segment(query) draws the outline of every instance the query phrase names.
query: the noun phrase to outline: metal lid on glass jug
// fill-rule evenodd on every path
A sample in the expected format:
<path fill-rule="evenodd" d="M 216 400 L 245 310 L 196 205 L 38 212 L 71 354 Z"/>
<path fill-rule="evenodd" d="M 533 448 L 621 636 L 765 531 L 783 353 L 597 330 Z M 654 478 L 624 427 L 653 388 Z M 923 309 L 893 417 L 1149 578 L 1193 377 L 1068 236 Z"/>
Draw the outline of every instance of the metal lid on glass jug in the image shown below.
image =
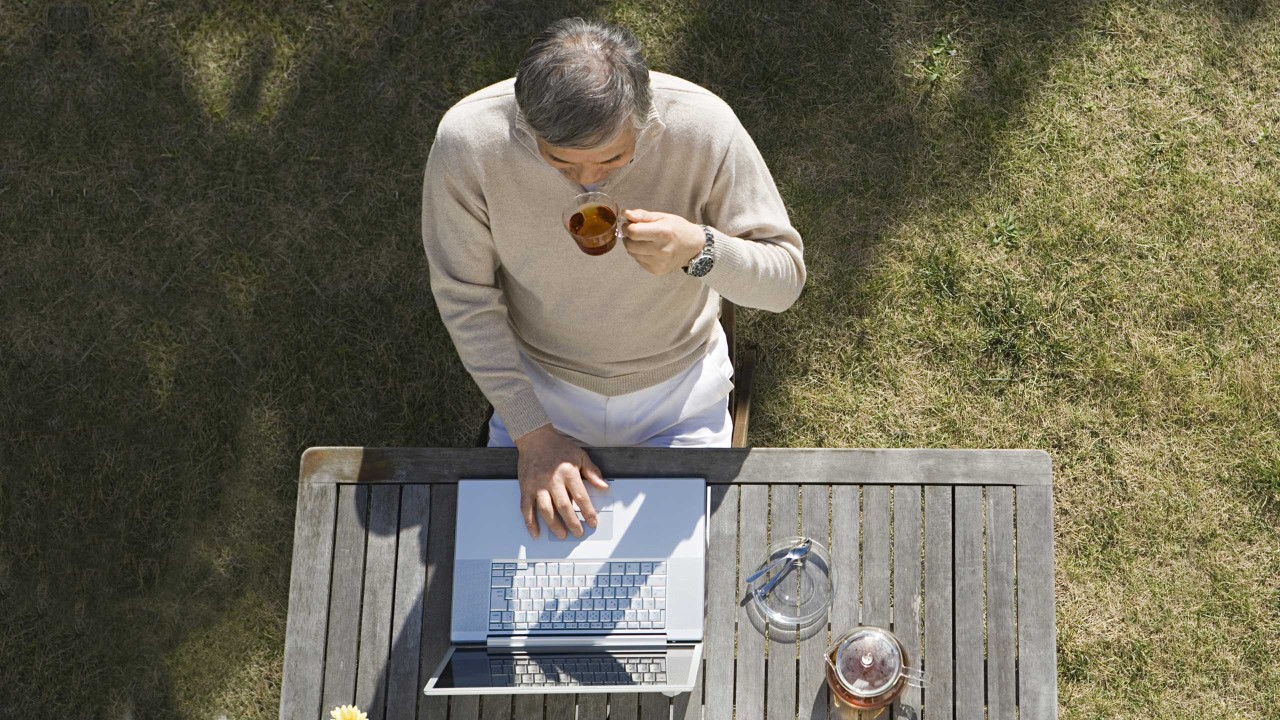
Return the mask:
<path fill-rule="evenodd" d="M 879 628 L 863 628 L 851 634 L 840 646 L 836 655 L 836 668 L 840 681 L 850 692 L 863 697 L 875 697 L 892 689 L 902 675 L 903 659 L 900 648 L 895 638 Z"/>

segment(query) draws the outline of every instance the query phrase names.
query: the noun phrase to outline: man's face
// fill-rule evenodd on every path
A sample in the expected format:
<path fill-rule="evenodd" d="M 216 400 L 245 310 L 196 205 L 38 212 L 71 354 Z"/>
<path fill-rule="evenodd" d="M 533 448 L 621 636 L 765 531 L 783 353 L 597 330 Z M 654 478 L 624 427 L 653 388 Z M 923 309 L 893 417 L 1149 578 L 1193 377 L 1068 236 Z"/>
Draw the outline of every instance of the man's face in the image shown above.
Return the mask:
<path fill-rule="evenodd" d="M 620 133 L 612 140 L 601 147 L 590 149 L 579 149 L 561 148 L 547 144 L 541 138 L 537 138 L 538 149 L 544 160 L 571 180 L 582 185 L 590 185 L 600 182 L 609 176 L 615 170 L 628 164 L 634 156 L 636 140 L 636 130 L 630 123 L 626 123 Z"/>

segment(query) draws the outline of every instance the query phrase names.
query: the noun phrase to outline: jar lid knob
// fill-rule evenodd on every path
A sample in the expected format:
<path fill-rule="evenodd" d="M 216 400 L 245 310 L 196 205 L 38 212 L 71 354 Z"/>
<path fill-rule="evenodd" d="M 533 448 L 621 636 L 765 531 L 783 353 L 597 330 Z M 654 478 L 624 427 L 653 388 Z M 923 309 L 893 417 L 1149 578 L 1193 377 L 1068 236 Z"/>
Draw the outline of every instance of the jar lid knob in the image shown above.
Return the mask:
<path fill-rule="evenodd" d="M 899 641 L 887 630 L 870 626 L 861 626 L 842 639 L 837 647 L 834 666 L 838 681 L 854 696 L 866 698 L 880 695 L 892 689 L 901 677 L 905 662 Z"/>

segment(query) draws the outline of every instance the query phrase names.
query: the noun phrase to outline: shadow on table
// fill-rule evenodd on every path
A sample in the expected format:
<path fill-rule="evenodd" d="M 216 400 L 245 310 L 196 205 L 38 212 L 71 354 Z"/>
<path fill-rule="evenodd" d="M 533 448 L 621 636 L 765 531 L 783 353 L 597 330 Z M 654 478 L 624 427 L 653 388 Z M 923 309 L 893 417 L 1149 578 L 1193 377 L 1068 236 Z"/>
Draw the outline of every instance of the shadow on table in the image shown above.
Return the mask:
<path fill-rule="evenodd" d="M 448 650 L 452 607 L 452 574 L 455 536 L 456 486 L 434 486 L 429 524 L 418 526 L 421 561 L 428 569 L 424 591 L 415 601 L 410 614 L 423 619 L 420 629 L 410 624 L 393 639 L 389 657 L 412 652 L 414 645 L 419 646 L 420 666 L 417 690 L 419 694 Z M 611 657 L 601 656 L 599 663 L 588 670 L 568 664 L 560 657 L 545 664 L 546 670 L 554 672 L 557 680 L 585 686 L 602 683 L 597 676 L 582 673 L 606 674 L 619 677 L 630 672 Z M 687 533 L 675 532 L 663 542 L 652 537 L 623 536 L 619 544 L 618 555 L 662 557 L 670 554 L 676 544 L 687 538 Z M 356 496 L 367 505 L 356 509 L 371 534 L 383 536 L 402 535 L 406 528 L 397 523 L 373 524 L 369 520 L 377 515 L 368 511 L 369 494 Z M 366 710 L 371 720 L 382 718 L 388 714 L 388 667 L 381 670 L 377 693 Z M 445 717 L 449 696 L 418 697 L 419 708 L 425 708 L 426 717 Z M 606 591 L 617 591 L 629 586 L 607 584 L 613 576 L 598 575 L 591 589 L 602 597 L 589 599 L 607 601 Z M 480 698 L 457 696 L 455 702 L 511 705 L 512 695 L 487 695 Z M 495 510 L 495 523 L 503 518 L 522 526 L 517 507 Z M 641 476 L 624 468 L 602 464 L 602 471 L 609 477 L 621 478 Z M 554 617 L 540 616 L 533 629 L 556 629 Z M 707 526 L 719 507 L 722 493 L 710 492 L 711 504 Z M 688 693 L 673 699 L 677 719 L 683 716 L 682 707 L 688 703 Z M 601 630 L 618 627 L 623 620 L 614 615 L 607 621 L 601 620 Z M 737 476 L 738 467 L 727 467 L 722 470 L 729 476 Z M 638 596 L 642 585 L 632 584 L 635 593 L 628 593 L 628 599 Z M 746 457 L 744 452 L 730 456 L 730 462 Z M 609 699 L 612 704 L 626 701 L 615 695 Z M 639 694 L 628 693 L 621 696 L 635 700 Z M 541 695 L 534 695 L 537 705 L 541 708 Z M 572 612 L 602 612 L 578 609 Z"/>

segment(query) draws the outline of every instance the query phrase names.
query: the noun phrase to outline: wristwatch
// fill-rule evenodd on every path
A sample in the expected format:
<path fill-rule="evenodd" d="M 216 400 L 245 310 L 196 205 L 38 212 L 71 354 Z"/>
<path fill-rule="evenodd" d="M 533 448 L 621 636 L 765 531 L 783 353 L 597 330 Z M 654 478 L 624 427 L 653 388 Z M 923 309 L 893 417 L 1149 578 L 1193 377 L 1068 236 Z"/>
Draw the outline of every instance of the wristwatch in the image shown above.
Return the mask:
<path fill-rule="evenodd" d="M 711 230 L 705 225 L 701 225 L 705 238 L 705 243 L 702 250 L 689 264 L 685 269 L 686 274 L 692 277 L 703 277 L 710 272 L 714 264 L 714 236 Z"/>

